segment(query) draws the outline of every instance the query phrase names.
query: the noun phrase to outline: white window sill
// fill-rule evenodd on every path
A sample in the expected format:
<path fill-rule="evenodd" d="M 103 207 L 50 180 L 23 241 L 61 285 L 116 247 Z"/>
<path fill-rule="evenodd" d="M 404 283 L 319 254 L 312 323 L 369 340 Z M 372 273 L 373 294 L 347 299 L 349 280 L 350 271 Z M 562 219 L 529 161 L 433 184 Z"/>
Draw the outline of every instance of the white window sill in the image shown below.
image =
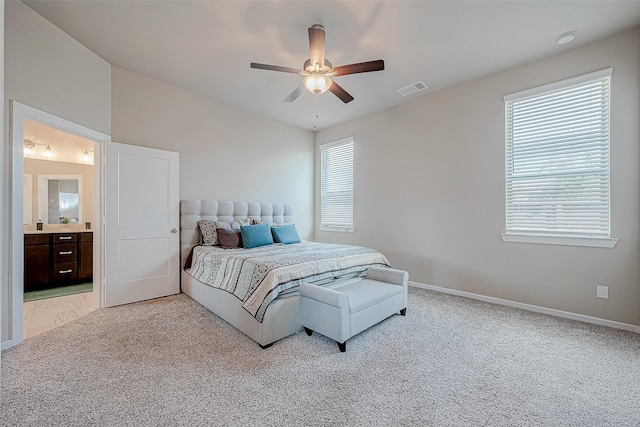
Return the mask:
<path fill-rule="evenodd" d="M 339 232 L 350 232 L 350 233 L 355 231 L 355 228 L 338 227 L 320 226 L 319 229 L 320 231 Z"/>
<path fill-rule="evenodd" d="M 569 237 L 551 236 L 533 235 L 521 234 L 501 233 L 503 241 L 508 242 L 542 244 L 559 245 L 588 247 L 613 248 L 616 244 L 619 238 L 607 238 L 585 237 Z"/>

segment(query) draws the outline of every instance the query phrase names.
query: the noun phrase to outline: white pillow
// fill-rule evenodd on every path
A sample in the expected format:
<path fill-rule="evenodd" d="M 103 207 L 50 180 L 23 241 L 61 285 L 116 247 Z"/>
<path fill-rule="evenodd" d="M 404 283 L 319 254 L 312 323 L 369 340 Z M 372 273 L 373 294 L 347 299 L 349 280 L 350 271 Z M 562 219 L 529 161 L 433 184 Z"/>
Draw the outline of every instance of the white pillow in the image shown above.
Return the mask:
<path fill-rule="evenodd" d="M 216 230 L 217 229 L 215 221 L 205 220 L 199 220 L 198 224 L 200 231 L 201 237 L 200 241 L 202 245 L 211 246 L 219 245 L 219 241 Z"/>

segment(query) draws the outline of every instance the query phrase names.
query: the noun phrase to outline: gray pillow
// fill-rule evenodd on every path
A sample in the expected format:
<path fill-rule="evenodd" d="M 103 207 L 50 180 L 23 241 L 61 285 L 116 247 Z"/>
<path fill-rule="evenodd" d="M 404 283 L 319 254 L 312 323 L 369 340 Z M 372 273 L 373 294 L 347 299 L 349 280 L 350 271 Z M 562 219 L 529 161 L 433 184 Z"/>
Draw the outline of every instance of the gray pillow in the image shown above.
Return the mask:
<path fill-rule="evenodd" d="M 231 229 L 218 228 L 217 232 L 221 248 L 226 249 L 231 249 L 242 248 L 243 246 L 241 235 L 241 230 L 235 229 Z"/>

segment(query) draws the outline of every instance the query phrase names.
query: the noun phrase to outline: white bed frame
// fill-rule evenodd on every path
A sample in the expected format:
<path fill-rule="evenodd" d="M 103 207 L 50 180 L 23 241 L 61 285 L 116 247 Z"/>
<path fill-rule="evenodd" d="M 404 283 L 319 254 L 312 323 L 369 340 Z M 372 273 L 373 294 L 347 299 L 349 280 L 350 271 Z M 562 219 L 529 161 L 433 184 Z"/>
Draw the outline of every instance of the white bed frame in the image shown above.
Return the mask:
<path fill-rule="evenodd" d="M 181 288 L 183 292 L 241 331 L 255 341 L 264 349 L 276 341 L 302 330 L 299 294 L 296 292 L 276 298 L 267 308 L 262 323 L 258 321 L 242 307 L 242 301 L 233 295 L 223 290 L 213 288 L 196 280 L 182 269 Z M 259 219 L 264 222 L 287 223 L 294 223 L 292 206 L 286 204 L 256 203 L 204 200 L 182 200 L 180 206 L 181 265 L 184 266 L 184 262 L 193 246 L 198 244 L 200 236 L 197 224 L 200 219 L 230 222 L 247 218 Z"/>

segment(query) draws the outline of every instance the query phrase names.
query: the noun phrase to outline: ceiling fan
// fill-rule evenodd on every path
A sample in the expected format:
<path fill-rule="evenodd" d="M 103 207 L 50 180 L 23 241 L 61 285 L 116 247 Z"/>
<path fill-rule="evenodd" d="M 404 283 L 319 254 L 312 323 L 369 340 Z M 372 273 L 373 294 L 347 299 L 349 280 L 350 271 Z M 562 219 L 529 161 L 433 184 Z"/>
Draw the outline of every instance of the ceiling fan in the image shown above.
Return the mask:
<path fill-rule="evenodd" d="M 377 60 L 334 67 L 325 56 L 325 32 L 322 25 L 314 25 L 308 28 L 310 52 L 310 58 L 305 61 L 302 70 L 287 67 L 256 63 L 250 63 L 251 68 L 298 74 L 305 76 L 302 83 L 282 101 L 291 102 L 298 98 L 304 88 L 313 93 L 319 94 L 328 90 L 345 103 L 351 102 L 354 98 L 332 79 L 333 76 L 338 76 L 384 70 L 384 60 Z"/>

